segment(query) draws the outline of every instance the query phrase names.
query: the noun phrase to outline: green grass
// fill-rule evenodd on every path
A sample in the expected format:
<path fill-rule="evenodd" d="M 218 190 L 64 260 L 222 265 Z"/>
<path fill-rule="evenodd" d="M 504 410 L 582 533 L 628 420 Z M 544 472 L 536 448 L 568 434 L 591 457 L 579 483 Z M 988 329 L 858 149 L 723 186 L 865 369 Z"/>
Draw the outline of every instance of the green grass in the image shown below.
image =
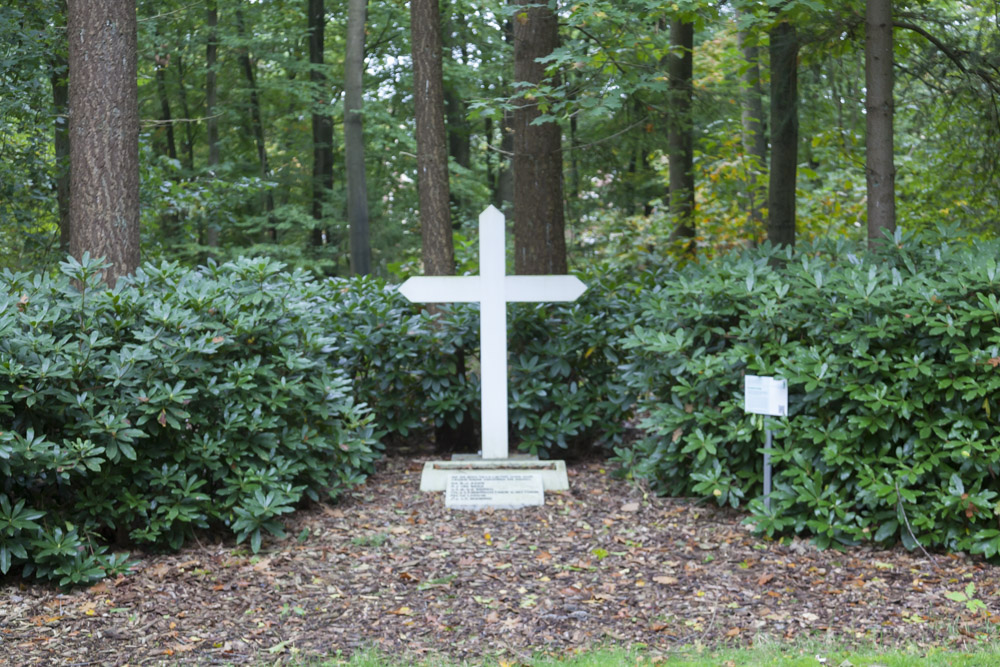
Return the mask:
<path fill-rule="evenodd" d="M 491 667 L 610 667 L 626 666 L 645 667 L 667 666 L 674 667 L 748 667 L 778 665 L 789 667 L 911 667 L 915 665 L 934 667 L 987 667 L 1000 664 L 1000 643 L 982 645 L 966 650 L 912 647 L 900 649 L 881 650 L 876 647 L 857 649 L 820 642 L 786 644 L 778 642 L 766 642 L 752 648 L 711 650 L 692 647 L 664 652 L 649 650 L 595 650 L 564 658 L 538 657 L 527 660 L 513 658 L 488 660 L 476 662 L 455 662 L 439 656 L 426 658 L 421 661 L 391 657 L 382 652 L 370 649 L 356 654 L 350 659 L 331 658 L 323 662 L 308 664 L 326 667 L 470 667 L 474 666 Z"/>

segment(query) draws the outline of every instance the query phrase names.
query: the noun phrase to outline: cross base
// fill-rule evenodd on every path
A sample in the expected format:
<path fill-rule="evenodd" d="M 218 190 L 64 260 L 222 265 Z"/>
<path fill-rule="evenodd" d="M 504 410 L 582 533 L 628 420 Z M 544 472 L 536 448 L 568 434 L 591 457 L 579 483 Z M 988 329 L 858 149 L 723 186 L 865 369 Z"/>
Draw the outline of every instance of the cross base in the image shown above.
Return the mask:
<path fill-rule="evenodd" d="M 471 454 L 468 459 L 464 456 L 456 460 L 448 461 L 432 461 L 425 463 L 422 473 L 420 491 L 425 492 L 446 491 L 449 475 L 457 473 L 465 474 L 532 473 L 541 476 L 544 491 L 564 491 L 570 489 L 564 460 L 542 461 L 518 458 L 498 459 L 485 459 Z"/>

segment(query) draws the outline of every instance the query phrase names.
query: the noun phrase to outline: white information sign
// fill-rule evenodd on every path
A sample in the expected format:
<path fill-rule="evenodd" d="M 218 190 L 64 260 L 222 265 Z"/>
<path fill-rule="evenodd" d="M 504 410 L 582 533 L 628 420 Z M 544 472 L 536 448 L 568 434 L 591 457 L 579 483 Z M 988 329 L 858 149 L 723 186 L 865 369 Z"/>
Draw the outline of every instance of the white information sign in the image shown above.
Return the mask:
<path fill-rule="evenodd" d="M 513 302 L 575 301 L 587 288 L 575 275 L 523 275 L 509 276 L 505 274 L 505 217 L 491 205 L 479 217 L 479 230 L 480 274 L 476 276 L 435 276 L 410 278 L 400 286 L 400 291 L 409 301 L 434 303 L 457 302 L 480 302 L 480 343 L 482 434 L 482 459 L 508 459 L 507 321 L 506 303 Z"/>
<path fill-rule="evenodd" d="M 535 473 L 456 473 L 449 476 L 446 489 L 445 504 L 447 508 L 464 510 L 501 509 L 516 509 L 529 506 L 544 506 L 544 490 L 541 476 Z"/>
<path fill-rule="evenodd" d="M 776 416 L 787 416 L 788 396 L 787 380 L 782 378 L 746 375 L 744 379 L 744 385 L 745 401 L 744 410 L 749 413 Z"/>

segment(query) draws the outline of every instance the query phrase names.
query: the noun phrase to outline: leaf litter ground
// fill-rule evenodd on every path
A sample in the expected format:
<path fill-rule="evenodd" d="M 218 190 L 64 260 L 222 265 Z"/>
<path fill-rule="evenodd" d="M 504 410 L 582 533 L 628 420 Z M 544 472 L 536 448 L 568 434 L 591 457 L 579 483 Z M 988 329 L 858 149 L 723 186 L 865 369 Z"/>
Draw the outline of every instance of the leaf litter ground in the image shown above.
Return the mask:
<path fill-rule="evenodd" d="M 784 640 L 831 637 L 849 644 L 966 647 L 999 634 L 1000 569 L 961 555 L 937 555 L 859 548 L 819 551 L 799 539 L 786 544 L 754 538 L 742 524 L 741 513 L 681 499 L 658 499 L 634 484 L 612 478 L 602 461 L 570 466 L 571 491 L 547 494 L 545 507 L 477 513 L 446 510 L 443 495 L 418 492 L 422 460 L 391 458 L 383 462 L 378 473 L 335 506 L 316 506 L 292 517 L 288 540 L 270 542 L 257 556 L 233 543 L 197 544 L 173 555 L 142 555 L 133 575 L 68 593 L 31 583 L 7 582 L 0 590 L 0 665 L 246 664 L 346 654 L 372 645 L 393 656 L 443 655 L 458 660 L 486 657 L 523 660 L 540 651 L 558 655 L 589 647 L 645 645 L 652 655 L 688 645 L 744 645 L 766 638 Z"/>

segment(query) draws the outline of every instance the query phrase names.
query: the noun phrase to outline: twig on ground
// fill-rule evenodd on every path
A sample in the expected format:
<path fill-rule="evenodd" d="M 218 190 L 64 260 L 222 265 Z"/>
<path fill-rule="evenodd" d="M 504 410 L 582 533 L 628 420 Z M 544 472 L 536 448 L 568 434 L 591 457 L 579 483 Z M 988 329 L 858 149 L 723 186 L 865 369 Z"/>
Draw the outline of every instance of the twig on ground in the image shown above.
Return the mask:
<path fill-rule="evenodd" d="M 895 483 L 895 489 L 897 493 L 897 504 L 899 511 L 903 518 L 906 529 L 911 538 L 935 568 L 937 567 L 937 562 L 927 551 L 917 539 L 912 530 L 912 528 L 909 522 L 901 501 L 902 499 L 900 492 L 898 480 Z"/>

